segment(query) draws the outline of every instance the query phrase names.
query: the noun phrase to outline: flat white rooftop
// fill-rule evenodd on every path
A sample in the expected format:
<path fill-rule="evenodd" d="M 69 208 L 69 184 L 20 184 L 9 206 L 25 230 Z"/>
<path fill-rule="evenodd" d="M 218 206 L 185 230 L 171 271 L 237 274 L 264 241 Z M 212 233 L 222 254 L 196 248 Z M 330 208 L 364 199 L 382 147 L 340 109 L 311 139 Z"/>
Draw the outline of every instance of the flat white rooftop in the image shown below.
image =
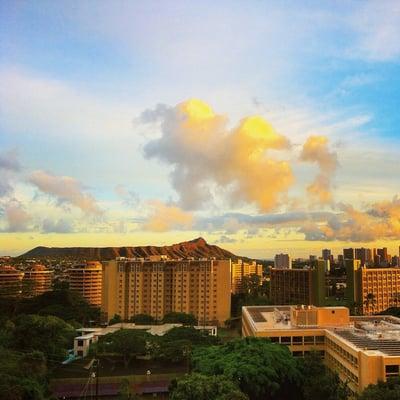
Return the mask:
<path fill-rule="evenodd" d="M 351 317 L 348 323 L 342 323 L 335 325 L 323 326 L 325 325 L 308 325 L 304 326 L 298 325 L 293 325 L 291 321 L 291 311 L 294 306 L 248 306 L 243 308 L 243 314 L 247 319 L 255 332 L 277 331 L 298 329 L 317 330 L 326 330 L 346 341 L 354 349 L 373 352 L 379 352 L 391 356 L 400 356 L 400 319 L 392 316 L 373 316 Z M 338 309 L 342 309 L 346 307 L 332 307 L 332 311 Z M 316 307 L 305 309 L 312 311 Z M 326 306 L 324 310 L 330 310 Z M 302 310 L 297 307 L 296 310 Z"/>

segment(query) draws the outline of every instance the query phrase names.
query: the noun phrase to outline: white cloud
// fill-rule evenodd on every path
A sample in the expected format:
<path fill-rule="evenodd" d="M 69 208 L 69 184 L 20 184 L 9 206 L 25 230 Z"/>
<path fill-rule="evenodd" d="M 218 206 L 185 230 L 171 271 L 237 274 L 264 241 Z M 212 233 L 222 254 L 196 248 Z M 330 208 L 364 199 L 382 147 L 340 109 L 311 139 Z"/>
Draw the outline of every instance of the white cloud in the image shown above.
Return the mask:
<path fill-rule="evenodd" d="M 397 0 L 385 0 L 358 2 L 355 13 L 350 17 L 350 24 L 356 34 L 356 41 L 354 47 L 350 50 L 350 55 L 364 58 L 371 61 L 378 61 L 382 62 L 398 60 L 400 56 L 400 2 Z"/>
<path fill-rule="evenodd" d="M 108 101 L 87 93 L 78 86 L 74 87 L 60 80 L 44 78 L 20 69 L 12 68 L 2 68 L 0 72 L 0 115 L 5 130 L 19 134 L 26 132 L 41 136 L 46 135 L 59 137 L 70 136 L 80 137 L 87 136 L 95 140 L 104 137 L 111 137 L 117 133 L 118 137 L 130 136 L 132 131 L 132 116 L 134 111 L 131 105 L 116 103 Z"/>

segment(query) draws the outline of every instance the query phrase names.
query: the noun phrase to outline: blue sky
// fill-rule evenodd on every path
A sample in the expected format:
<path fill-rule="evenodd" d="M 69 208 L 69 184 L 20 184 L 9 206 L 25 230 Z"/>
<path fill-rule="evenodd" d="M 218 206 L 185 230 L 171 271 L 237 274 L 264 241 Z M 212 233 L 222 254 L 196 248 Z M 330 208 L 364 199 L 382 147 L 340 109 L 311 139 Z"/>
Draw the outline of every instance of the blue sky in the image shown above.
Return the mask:
<path fill-rule="evenodd" d="M 161 2 L 107 1 L 2 1 L 0 8 L 0 175 L 4 189 L 0 194 L 0 252 L 15 254 L 36 245 L 88 245 L 166 243 L 201 235 L 244 255 L 269 256 L 280 249 L 301 255 L 316 251 L 328 241 L 333 249 L 353 242 L 372 246 L 385 243 L 394 249 L 399 235 L 396 197 L 399 185 L 398 147 L 400 140 L 400 4 L 396 1 L 297 2 L 293 1 L 226 1 L 216 2 L 167 1 Z M 171 116 L 184 112 L 176 105 L 193 98 L 200 99 L 211 106 L 215 114 L 226 117 L 225 134 L 233 134 L 241 119 L 258 114 L 291 143 L 290 148 L 276 150 L 265 147 L 265 152 L 288 163 L 293 173 L 293 183 L 278 190 L 279 202 L 267 209 L 255 198 L 243 195 L 244 190 L 253 190 L 237 176 L 211 176 L 207 179 L 181 155 L 171 154 L 166 147 L 158 149 L 155 156 L 146 156 L 145 147 L 161 136 L 170 137 L 171 133 L 165 126 L 171 123 Z M 208 203 L 189 208 L 183 199 L 189 193 L 172 179 L 177 165 L 211 195 Z M 328 139 L 320 150 L 338 161 L 333 171 L 324 170 L 325 161 L 315 158 L 302 163 L 299 158 L 308 137 L 318 135 Z M 231 214 L 239 213 L 255 217 L 280 214 L 293 216 L 294 212 L 307 213 L 299 220 L 276 224 L 240 222 Z M 331 195 L 329 202 L 310 200 L 306 189 L 320 174 Z M 359 211 L 369 230 L 359 237 L 345 225 L 354 218 L 343 205 L 350 205 Z M 147 124 L 140 117 L 145 110 L 153 109 L 163 103 L 168 111 Z M 97 214 L 87 210 L 88 198 L 103 211 Z M 378 221 L 375 211 L 385 203 L 385 215 Z M 193 157 L 199 157 L 195 147 L 181 147 Z M 317 212 L 329 212 L 330 218 L 314 220 Z M 12 168 L 3 166 L 10 157 L 19 164 Z M 273 182 L 261 177 L 261 185 L 275 187 Z M 340 219 L 340 227 L 328 225 L 332 218 Z M 375 227 L 380 224 L 387 228 L 385 234 Z M 71 177 L 70 187 L 62 177 Z M 235 197 L 232 187 L 243 194 Z M 229 166 L 216 164 L 222 170 Z M 38 170 L 47 174 L 33 175 Z"/>

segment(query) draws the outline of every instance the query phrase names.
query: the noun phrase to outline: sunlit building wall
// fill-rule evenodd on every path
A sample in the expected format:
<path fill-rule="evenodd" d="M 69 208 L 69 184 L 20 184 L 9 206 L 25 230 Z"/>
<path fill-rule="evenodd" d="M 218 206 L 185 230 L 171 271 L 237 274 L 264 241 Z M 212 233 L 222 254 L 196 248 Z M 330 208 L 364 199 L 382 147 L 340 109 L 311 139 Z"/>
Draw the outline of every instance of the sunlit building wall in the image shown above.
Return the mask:
<path fill-rule="evenodd" d="M 102 266 L 100 262 L 92 261 L 82 264 L 76 265 L 68 270 L 68 274 L 70 289 L 79 293 L 91 304 L 97 306 L 101 306 L 102 294 Z"/>
<path fill-rule="evenodd" d="M 257 264 L 255 261 L 251 262 L 245 262 L 239 259 L 235 262 L 232 262 L 231 273 L 231 283 L 232 293 L 239 293 L 243 292 L 243 288 L 242 284 L 243 280 L 243 277 L 248 277 L 252 275 L 257 275 L 260 279 L 260 285 L 262 282 L 263 272 L 263 268 L 261 264 Z"/>
<path fill-rule="evenodd" d="M 19 271 L 12 266 L 2 265 L 0 268 L 0 296 L 5 297 L 17 297 L 21 295 L 22 291 L 22 280 L 25 274 L 21 271 Z"/>
<path fill-rule="evenodd" d="M 103 263 L 104 276 L 102 309 L 110 319 L 116 313 L 126 320 L 138 314 L 148 314 L 160 321 L 168 312 L 181 312 L 193 314 L 198 320 L 198 324 L 222 324 L 230 317 L 231 283 L 231 261 L 203 259 L 197 260 L 168 260 L 151 261 L 140 259 L 120 259 Z"/>
<path fill-rule="evenodd" d="M 31 297 L 39 295 L 51 290 L 52 286 L 53 271 L 49 270 L 45 266 L 37 264 L 29 269 L 24 271 L 24 275 L 22 283 L 23 288 L 22 289 L 24 297 Z"/>

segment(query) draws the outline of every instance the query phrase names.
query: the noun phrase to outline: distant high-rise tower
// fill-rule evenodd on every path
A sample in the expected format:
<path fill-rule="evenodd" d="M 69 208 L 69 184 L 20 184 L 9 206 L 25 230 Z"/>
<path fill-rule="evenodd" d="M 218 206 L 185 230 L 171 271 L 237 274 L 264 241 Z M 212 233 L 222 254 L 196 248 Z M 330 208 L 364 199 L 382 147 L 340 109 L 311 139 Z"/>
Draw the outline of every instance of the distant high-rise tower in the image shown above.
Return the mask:
<path fill-rule="evenodd" d="M 388 258 L 388 254 L 386 246 L 385 248 L 377 249 L 377 255 L 381 256 L 380 257 L 380 264 L 383 266 L 387 266 L 389 260 Z"/>
<path fill-rule="evenodd" d="M 370 263 L 372 261 L 372 257 L 371 250 L 366 248 L 356 248 L 355 251 L 355 259 L 357 259 L 361 261 L 361 265 L 365 265 Z"/>
<path fill-rule="evenodd" d="M 355 259 L 355 255 L 354 248 L 346 248 L 348 249 L 343 249 L 343 254 L 345 261 L 346 259 L 351 260 Z"/>
<path fill-rule="evenodd" d="M 274 266 L 276 268 L 280 268 L 291 269 L 292 267 L 292 262 L 291 258 L 288 254 L 284 254 L 283 253 L 275 255 Z"/>
<path fill-rule="evenodd" d="M 331 256 L 331 250 L 329 249 L 323 249 L 322 252 L 322 256 L 323 260 L 330 260 Z"/>

